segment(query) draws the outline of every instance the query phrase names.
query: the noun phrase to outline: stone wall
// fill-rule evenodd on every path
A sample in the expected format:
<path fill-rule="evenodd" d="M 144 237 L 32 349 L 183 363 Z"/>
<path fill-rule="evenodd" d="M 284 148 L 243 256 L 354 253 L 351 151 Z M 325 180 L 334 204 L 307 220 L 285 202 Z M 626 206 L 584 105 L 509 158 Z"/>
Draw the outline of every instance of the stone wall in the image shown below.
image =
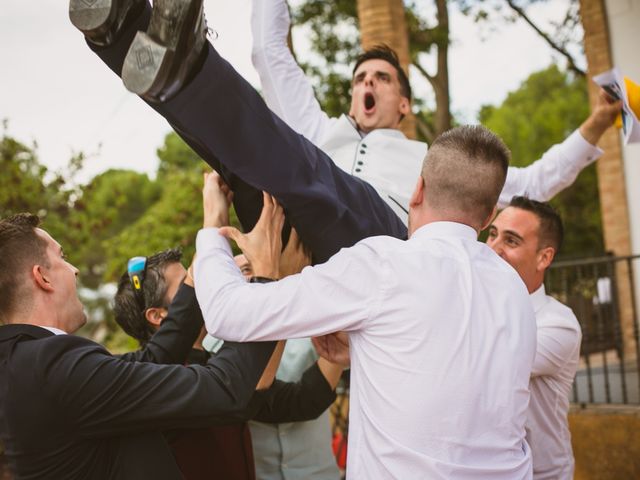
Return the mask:
<path fill-rule="evenodd" d="M 585 408 L 573 406 L 569 417 L 569 421 L 576 464 L 575 480 L 635 480 L 640 479 L 640 406 L 589 405 Z"/>

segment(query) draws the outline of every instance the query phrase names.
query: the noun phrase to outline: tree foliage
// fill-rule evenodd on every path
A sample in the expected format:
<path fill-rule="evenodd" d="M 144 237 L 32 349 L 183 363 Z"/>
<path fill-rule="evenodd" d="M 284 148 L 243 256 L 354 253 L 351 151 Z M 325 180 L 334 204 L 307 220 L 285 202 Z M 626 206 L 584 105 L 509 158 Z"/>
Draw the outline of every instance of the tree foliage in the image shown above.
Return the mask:
<path fill-rule="evenodd" d="M 512 152 L 512 166 L 526 166 L 538 159 L 551 145 L 562 142 L 589 115 L 589 105 L 584 78 L 562 72 L 554 65 L 545 70 L 531 74 L 516 91 L 511 92 L 500 106 L 486 106 L 481 109 L 479 117 L 481 123 L 501 136 Z M 603 252 L 602 228 L 595 165 L 591 165 L 581 173 L 574 185 L 560 193 L 551 202 L 559 211 L 565 223 L 566 237 L 562 255 L 571 257 L 598 254 Z"/>
<path fill-rule="evenodd" d="M 304 2 L 293 11 L 293 24 L 306 27 L 310 30 L 309 38 L 313 58 L 299 61 L 302 67 L 312 80 L 317 97 L 324 110 L 332 117 L 349 111 L 350 101 L 351 73 L 347 67 L 353 64 L 356 56 L 361 53 L 356 2 L 352 0 L 339 0 L 334 2 L 312 1 Z M 434 89 L 436 100 L 435 108 L 428 106 L 424 99 L 416 98 L 414 102 L 419 138 L 430 142 L 438 134 L 450 128 L 452 124 L 452 116 L 450 111 L 447 60 L 449 41 L 448 15 L 445 0 L 435 0 L 436 13 L 429 18 L 420 13 L 430 1 L 416 0 L 408 3 L 406 12 L 411 61 L 416 70 Z M 436 56 L 436 71 L 430 71 L 425 61 L 430 54 Z"/>
<path fill-rule="evenodd" d="M 128 170 L 107 170 L 83 185 L 76 185 L 75 176 L 82 169 L 84 154 L 73 155 L 65 171 L 51 172 L 39 162 L 35 145 L 26 145 L 8 135 L 6 124 L 0 142 L 0 219 L 19 212 L 31 212 L 39 215 L 43 221 L 42 227 L 61 243 L 70 261 L 80 270 L 81 296 L 90 313 L 97 321 L 89 323 L 82 332 L 119 350 L 128 349 L 133 345 L 114 323 L 110 307 L 111 298 L 105 298 L 97 293 L 105 282 L 114 282 L 125 271 L 127 260 L 132 256 L 149 255 L 168 248 L 179 247 L 183 249 L 185 262 L 190 262 L 195 250 L 195 237 L 202 224 L 202 173 L 207 167 L 191 149 L 174 133 L 168 134 L 158 150 L 159 166 L 155 179 L 150 179 L 148 175 Z M 237 219 L 232 211 L 232 223 L 239 227 Z"/>

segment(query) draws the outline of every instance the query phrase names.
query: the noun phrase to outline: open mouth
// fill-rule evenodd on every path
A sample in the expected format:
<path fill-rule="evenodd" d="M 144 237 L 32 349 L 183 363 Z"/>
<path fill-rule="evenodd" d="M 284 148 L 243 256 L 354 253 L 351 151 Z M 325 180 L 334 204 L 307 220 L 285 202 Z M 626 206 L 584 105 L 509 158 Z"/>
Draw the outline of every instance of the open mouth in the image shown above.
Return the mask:
<path fill-rule="evenodd" d="M 364 102 L 365 112 L 369 113 L 375 106 L 375 99 L 372 93 L 366 93 L 364 98 Z"/>

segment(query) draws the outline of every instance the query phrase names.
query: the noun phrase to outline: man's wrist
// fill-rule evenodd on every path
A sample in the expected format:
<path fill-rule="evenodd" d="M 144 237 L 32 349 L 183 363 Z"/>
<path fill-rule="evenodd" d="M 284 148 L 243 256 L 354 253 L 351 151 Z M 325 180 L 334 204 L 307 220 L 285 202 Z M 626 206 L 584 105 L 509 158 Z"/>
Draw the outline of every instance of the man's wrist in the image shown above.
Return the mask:
<path fill-rule="evenodd" d="M 218 228 L 228 226 L 229 222 L 228 214 L 219 213 L 219 214 L 208 215 L 204 217 L 203 228 Z"/>
<path fill-rule="evenodd" d="M 256 276 L 254 275 L 249 279 L 249 283 L 270 283 L 276 281 L 276 279 L 274 278 L 260 276 Z"/>
<path fill-rule="evenodd" d="M 254 276 L 259 277 L 274 279 L 279 279 L 278 272 L 278 268 L 264 267 L 264 268 L 259 265 L 252 263 L 252 265 Z"/>
<path fill-rule="evenodd" d="M 608 125 L 603 122 L 599 122 L 591 116 L 580 126 L 579 130 L 584 139 L 589 143 L 594 146 L 596 145 L 608 127 Z"/>

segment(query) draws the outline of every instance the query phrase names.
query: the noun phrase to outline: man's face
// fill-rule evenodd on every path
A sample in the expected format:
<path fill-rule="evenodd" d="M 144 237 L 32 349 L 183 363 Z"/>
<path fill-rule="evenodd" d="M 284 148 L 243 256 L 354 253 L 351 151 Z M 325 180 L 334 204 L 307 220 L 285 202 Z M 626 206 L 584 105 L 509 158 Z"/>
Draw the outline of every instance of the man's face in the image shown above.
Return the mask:
<path fill-rule="evenodd" d="M 408 99 L 401 95 L 401 88 L 397 72 L 393 66 L 385 60 L 377 59 L 372 59 L 364 62 L 360 65 L 354 74 L 352 82 L 352 97 L 349 115 L 354 118 L 360 130 L 366 133 L 378 128 L 398 128 L 402 116 L 408 114 L 410 110 L 410 103 Z"/>
<path fill-rule="evenodd" d="M 165 267 L 163 275 L 167 286 L 166 297 L 165 301 L 167 305 L 171 303 L 175 296 L 181 284 L 187 275 L 187 271 L 180 262 L 176 262 Z"/>
<path fill-rule="evenodd" d="M 548 251 L 551 247 L 539 249 L 539 235 L 540 223 L 539 219 L 534 213 L 515 207 L 508 207 L 499 214 L 489 228 L 489 235 L 486 243 L 512 266 L 518 273 L 531 293 L 541 285 L 545 271 L 553 257 L 548 258 Z"/>
<path fill-rule="evenodd" d="M 38 228 L 35 233 L 47 243 L 46 252 L 48 260 L 48 265 L 42 266 L 43 273 L 53 288 L 55 306 L 58 317 L 61 321 L 60 328 L 64 330 L 68 333 L 74 332 L 86 323 L 86 315 L 77 293 L 77 287 L 76 282 L 79 271 L 72 265 L 66 261 L 62 248 L 59 243 L 52 238 L 46 231 Z"/>
<path fill-rule="evenodd" d="M 239 254 L 234 257 L 234 261 L 247 281 L 253 276 L 253 271 L 251 265 L 247 259 L 244 254 Z"/>

